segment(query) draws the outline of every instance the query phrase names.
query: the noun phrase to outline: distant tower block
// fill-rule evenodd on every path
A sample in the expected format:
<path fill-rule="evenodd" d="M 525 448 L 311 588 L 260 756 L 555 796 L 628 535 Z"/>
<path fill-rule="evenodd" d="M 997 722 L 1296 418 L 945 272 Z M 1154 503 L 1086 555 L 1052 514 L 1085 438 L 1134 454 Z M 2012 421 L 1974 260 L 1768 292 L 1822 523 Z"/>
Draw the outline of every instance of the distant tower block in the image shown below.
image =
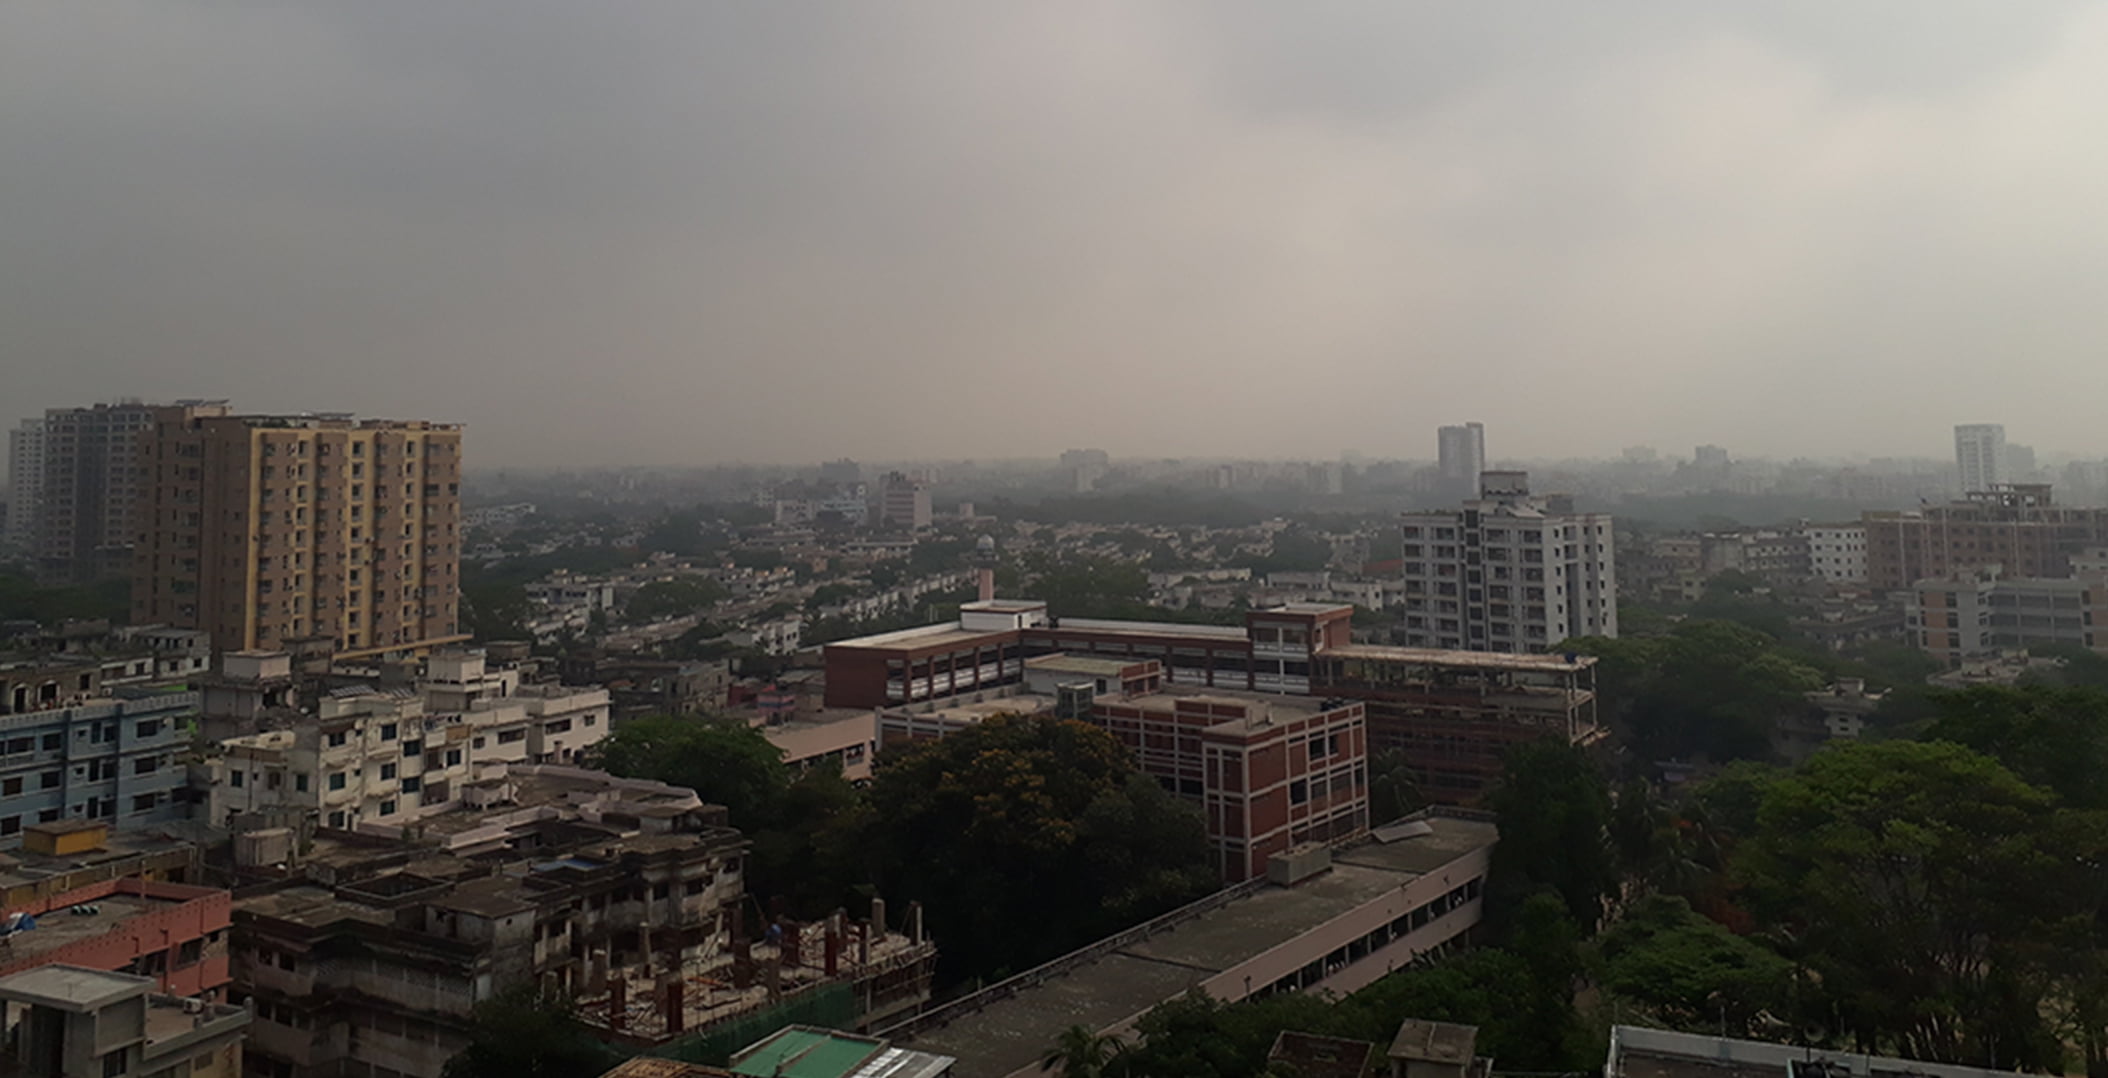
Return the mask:
<path fill-rule="evenodd" d="M 997 559 L 995 538 L 989 535 L 983 535 L 977 541 L 973 560 L 976 570 L 978 589 L 978 599 L 983 602 L 991 600 L 995 597 L 995 567 Z"/>

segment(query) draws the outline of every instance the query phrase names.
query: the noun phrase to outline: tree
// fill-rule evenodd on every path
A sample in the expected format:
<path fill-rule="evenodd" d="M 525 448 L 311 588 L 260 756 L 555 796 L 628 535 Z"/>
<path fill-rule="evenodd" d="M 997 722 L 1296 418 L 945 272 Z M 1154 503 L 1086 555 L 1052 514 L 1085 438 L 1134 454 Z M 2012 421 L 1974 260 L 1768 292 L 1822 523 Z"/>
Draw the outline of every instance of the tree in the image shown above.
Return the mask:
<path fill-rule="evenodd" d="M 1817 1006 L 1802 1008 L 1801 1019 L 1822 1022 L 1860 1046 L 1923 1060 L 2023 1069 L 2051 1066 L 2060 1053 L 2041 1020 L 2047 985 L 2026 943 L 2055 918 L 2062 854 L 2051 846 L 2054 799 L 1988 758 L 1956 744 L 1889 741 L 1832 746 L 1765 788 L 1755 834 L 1738 848 L 1734 865 L 1760 917 L 1810 973 Z"/>
<path fill-rule="evenodd" d="M 2053 790 L 2067 806 L 2108 809 L 2108 693 L 2092 688 L 1978 686 L 1937 695 L 1932 700 L 1935 719 L 1924 732 L 1925 739 L 1953 741 L 1997 759 L 2027 781 Z"/>
<path fill-rule="evenodd" d="M 1397 820 L 1424 806 L 1425 800 L 1420 793 L 1407 755 L 1402 750 L 1388 750 L 1371 757 L 1368 764 L 1370 820 L 1378 824 Z"/>
<path fill-rule="evenodd" d="M 1487 917 L 1498 929 L 1506 927 L 1530 895 L 1544 889 L 1558 896 L 1581 933 L 1593 933 L 1619 883 L 1608 833 L 1611 805 L 1607 784 L 1599 770 L 1582 750 L 1557 740 L 1538 740 L 1514 746 L 1507 755 L 1501 780 L 1489 796 L 1487 805 L 1500 817 L 1500 841 L 1494 846 L 1487 887 Z"/>
<path fill-rule="evenodd" d="M 1095 1034 L 1088 1026 L 1072 1025 L 1060 1033 L 1055 1044 L 1043 1053 L 1040 1060 L 1040 1071 L 1056 1073 L 1061 1078 L 1101 1078 L 1122 1072 L 1124 1043 L 1116 1036 Z"/>
<path fill-rule="evenodd" d="M 1715 1030 L 1723 1023 L 1738 1035 L 1747 1035 L 1760 1013 L 1781 1013 L 1791 998 L 1793 964 L 1769 949 L 1737 935 L 1698 914 L 1681 897 L 1657 895 L 1639 901 L 1600 937 L 1601 986 L 1627 1000 L 1645 1006 L 1669 1026 L 1692 1031 Z"/>
<path fill-rule="evenodd" d="M 1613 721 L 1643 760 L 1707 757 L 1720 762 L 1769 757 L 1771 733 L 1778 719 L 1806 706 L 1805 693 L 1823 687 L 1824 675 L 1772 636 L 1744 625 L 1721 621 L 1685 621 L 1667 635 L 1627 640 L 1587 637 L 1566 641 L 1559 648 L 1598 656 L 1597 685 Z"/>
<path fill-rule="evenodd" d="M 1074 721 L 998 716 L 943 739 L 882 761 L 869 790 L 874 826 L 869 849 L 886 894 L 924 902 L 948 973 L 962 978 L 1020 970 L 1207 893 L 1218 884 L 1198 812 L 1132 770 L 1125 750 L 1105 731 Z"/>
<path fill-rule="evenodd" d="M 700 613 L 724 599 L 727 593 L 724 587 L 715 581 L 699 576 L 681 576 L 671 580 L 653 582 L 638 589 L 624 605 L 624 616 L 632 621 L 649 621 Z"/>
<path fill-rule="evenodd" d="M 693 789 L 705 801 L 726 806 L 733 824 L 749 831 L 775 823 L 790 779 L 779 749 L 759 731 L 741 723 L 697 717 L 660 717 L 640 718 L 621 725 L 588 752 L 590 765 L 619 776 L 651 779 Z"/>
<path fill-rule="evenodd" d="M 592 1037 L 564 997 L 541 994 L 533 985 L 522 985 L 477 1005 L 472 1014 L 471 1044 L 446 1062 L 443 1078 L 595 1078 L 622 1058 Z"/>

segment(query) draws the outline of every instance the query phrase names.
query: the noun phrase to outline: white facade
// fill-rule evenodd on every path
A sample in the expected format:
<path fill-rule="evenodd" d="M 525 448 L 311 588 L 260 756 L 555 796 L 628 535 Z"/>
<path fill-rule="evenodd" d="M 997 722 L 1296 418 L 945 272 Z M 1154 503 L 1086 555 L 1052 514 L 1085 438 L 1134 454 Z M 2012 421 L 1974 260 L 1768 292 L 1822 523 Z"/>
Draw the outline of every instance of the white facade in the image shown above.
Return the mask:
<path fill-rule="evenodd" d="M 223 825 L 231 813 L 292 807 L 313 812 L 324 827 L 355 830 L 363 823 L 398 825 L 464 805 L 483 807 L 497 797 L 508 768 L 521 764 L 577 764 L 584 749 L 605 737 L 611 727 L 606 690 L 527 685 L 512 696 L 481 698 L 459 712 L 430 712 L 423 697 L 404 693 L 376 693 L 324 699 L 318 719 L 295 728 L 226 739 L 207 761 L 209 820 Z"/>
<path fill-rule="evenodd" d="M 26 419 L 17 430 L 9 431 L 9 482 L 8 511 L 4 530 L 0 535 L 10 547 L 26 550 L 34 543 L 45 467 L 45 428 L 42 420 Z"/>
<path fill-rule="evenodd" d="M 1988 491 L 2008 481 L 2006 474 L 2007 454 L 2004 427 L 1998 424 L 1968 424 L 1955 426 L 1955 441 L 1958 472 L 1962 493 Z"/>
<path fill-rule="evenodd" d="M 1458 511 L 1403 514 L 1405 638 L 1406 646 L 1515 653 L 1540 652 L 1571 636 L 1617 636 L 1616 593 L 1612 520 L 1608 514 L 1563 512 L 1563 501 L 1530 496 L 1522 473 L 1487 473 L 1483 496 Z"/>
<path fill-rule="evenodd" d="M 1810 570 L 1817 578 L 1836 583 L 1864 583 L 1867 579 L 1866 528 L 1862 525 L 1841 525 L 1837 526 L 1812 526 L 1804 529 L 1809 551 Z"/>

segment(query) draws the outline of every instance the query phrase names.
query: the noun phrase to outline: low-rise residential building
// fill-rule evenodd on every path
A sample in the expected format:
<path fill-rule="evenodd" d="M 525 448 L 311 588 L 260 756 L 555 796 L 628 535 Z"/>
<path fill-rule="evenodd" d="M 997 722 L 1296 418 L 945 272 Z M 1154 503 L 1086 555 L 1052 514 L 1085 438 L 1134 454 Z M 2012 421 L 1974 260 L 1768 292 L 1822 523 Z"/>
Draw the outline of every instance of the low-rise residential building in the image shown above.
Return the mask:
<path fill-rule="evenodd" d="M 1835 1075 L 1856 1078 L 2019 1078 L 2015 1072 L 1870 1055 L 1862 1052 L 1824 1049 L 1801 1044 L 1778 1044 L 1630 1026 L 1612 1026 L 1603 1078 L 1719 1078 L 1722 1074 L 1743 1078 L 1810 1078 Z"/>
<path fill-rule="evenodd" d="M 1997 565 L 1957 571 L 1944 577 L 1916 581 L 1908 593 L 1905 612 L 1906 632 L 1922 651 L 1947 665 L 1988 657 L 2002 650 L 2040 644 L 2066 644 L 2108 651 L 2108 637 L 2096 632 L 2096 624 L 2108 625 L 2108 577 L 2096 574 L 2058 578 L 2008 578 Z"/>
<path fill-rule="evenodd" d="M 434 713 L 415 694 L 359 692 L 325 698 L 316 719 L 293 727 L 223 740 L 206 763 L 208 820 L 220 825 L 236 814 L 292 809 L 311 813 L 329 829 L 355 829 L 366 823 L 399 824 L 482 800 L 481 785 L 497 779 L 510 764 L 573 764 L 608 732 L 612 721 L 605 691 L 530 684 L 508 697 L 480 697 L 458 712 Z"/>
<path fill-rule="evenodd" d="M 276 883 L 249 887 L 234 911 L 234 986 L 258 1017 L 249 1045 L 263 1073 L 304 1078 L 355 1073 L 437 1078 L 449 1057 L 468 1043 L 474 1006 L 520 984 L 544 984 L 575 997 L 588 1028 L 625 1051 L 684 1055 L 741 1048 L 740 1032 L 797 1015 L 852 1029 L 926 1003 L 935 954 L 911 909 L 908 933 L 885 931 L 881 903 L 871 922 L 776 920 L 769 932 L 743 906 L 745 840 L 691 790 L 566 768 L 525 765 L 507 769 L 504 795 L 486 808 L 462 807 L 398 826 L 376 825 L 360 836 L 325 832 L 296 866 L 251 869 Z"/>
<path fill-rule="evenodd" d="M 157 993 L 153 979 L 76 966 L 48 965 L 0 978 L 0 1027 L 17 1031 L 7 1060 L 9 1072 L 37 1078 L 108 1078 L 131 1075 L 173 1078 L 236 1078 L 243 1074 L 243 1042 L 252 1017 L 243 1008 Z"/>
<path fill-rule="evenodd" d="M 1867 582 L 1867 532 L 1864 524 L 1845 524 L 1841 525 L 1809 525 L 1802 530 L 1807 540 L 1809 568 L 1814 575 L 1826 581 L 1842 584 L 1862 584 Z"/>
<path fill-rule="evenodd" d="M 185 812 L 176 792 L 185 785 L 185 774 L 175 755 L 185 744 L 186 729 L 198 716 L 199 694 L 185 690 L 140 686 L 105 687 L 100 663 L 80 664 L 30 664 L 0 667 L 0 848 L 16 846 L 28 826 L 65 819 L 102 820 L 116 827 L 135 827 L 180 817 Z"/>
<path fill-rule="evenodd" d="M 217 997 L 229 984 L 228 937 L 232 896 L 224 890 L 130 876 L 85 883 L 8 907 L 8 914 L 28 917 L 33 927 L 19 928 L 0 939 L 0 977 L 56 963 L 150 978 L 160 991 L 189 996 Z"/>

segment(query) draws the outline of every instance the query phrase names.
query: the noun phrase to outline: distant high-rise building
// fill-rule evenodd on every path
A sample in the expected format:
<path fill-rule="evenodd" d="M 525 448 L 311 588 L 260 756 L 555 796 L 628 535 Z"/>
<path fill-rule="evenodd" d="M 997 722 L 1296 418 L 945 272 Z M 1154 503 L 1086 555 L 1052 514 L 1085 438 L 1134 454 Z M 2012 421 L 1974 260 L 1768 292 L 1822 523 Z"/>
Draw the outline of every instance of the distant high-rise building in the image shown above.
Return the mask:
<path fill-rule="evenodd" d="M 44 464 L 45 428 L 42 419 L 27 419 L 9 433 L 9 500 L 4 535 L 6 545 L 13 550 L 26 554 L 34 547 L 37 512 L 41 497 Z"/>
<path fill-rule="evenodd" d="M 1566 496 L 1531 496 L 1525 472 L 1486 472 L 1479 496 L 1458 510 L 1408 513 L 1401 517 L 1406 616 L 1405 644 L 1414 647 L 1517 653 L 1541 652 L 1568 637 L 1618 635 L 1612 525 L 1610 514 L 1576 513 Z"/>
<path fill-rule="evenodd" d="M 1700 471 L 1711 473 L 1726 472 L 1731 466 L 1731 456 L 1726 448 L 1715 445 L 1701 445 L 1694 450 L 1693 466 Z"/>
<path fill-rule="evenodd" d="M 128 402 L 52 409 L 10 433 L 10 479 L 14 492 L 10 508 L 8 534 L 11 544 L 30 556 L 40 578 L 51 583 L 78 583 L 128 572 L 136 485 L 136 449 L 139 433 L 147 428 L 158 405 Z M 188 402 L 175 406 L 203 414 L 223 409 L 221 402 Z"/>
<path fill-rule="evenodd" d="M 1445 483 L 1469 492 L 1476 492 L 1480 475 L 1486 468 L 1486 458 L 1483 423 L 1475 422 L 1438 428 L 1438 469 Z"/>
<path fill-rule="evenodd" d="M 881 485 L 879 526 L 917 531 L 930 527 L 933 515 L 928 481 L 899 472 L 894 472 L 887 475 Z"/>
<path fill-rule="evenodd" d="M 1961 489 L 1964 494 L 1993 490 L 2007 482 L 2007 454 L 2005 430 L 2001 424 L 1965 424 L 1954 427 L 1957 466 Z"/>
<path fill-rule="evenodd" d="M 398 655 L 466 639 L 459 622 L 460 427 L 419 421 L 356 420 L 345 415 L 204 415 L 171 407 L 159 410 L 140 440 L 140 479 L 132 600 L 133 620 L 206 630 L 218 651 L 282 648 L 295 641 L 326 641 L 340 656 Z"/>
<path fill-rule="evenodd" d="M 819 468 L 819 477 L 822 482 L 845 486 L 861 482 L 861 468 L 858 462 L 852 459 L 843 458 L 823 463 Z"/>

